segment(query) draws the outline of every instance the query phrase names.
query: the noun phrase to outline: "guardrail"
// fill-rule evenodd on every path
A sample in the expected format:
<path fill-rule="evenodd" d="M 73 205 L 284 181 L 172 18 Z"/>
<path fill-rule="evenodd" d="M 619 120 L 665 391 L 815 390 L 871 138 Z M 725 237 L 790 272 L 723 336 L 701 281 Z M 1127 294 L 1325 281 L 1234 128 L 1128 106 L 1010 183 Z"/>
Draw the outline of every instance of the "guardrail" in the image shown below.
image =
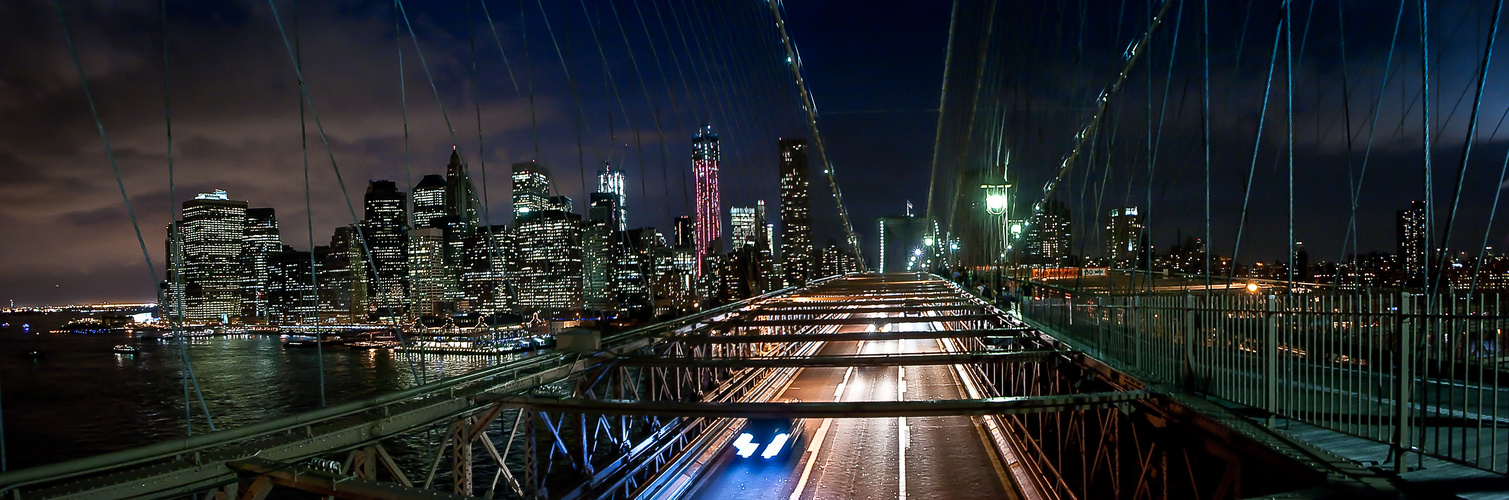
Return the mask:
<path fill-rule="evenodd" d="M 1252 407 L 1275 417 L 1290 418 L 1335 431 L 1389 444 L 1395 470 L 1404 471 L 1408 462 L 1397 457 L 1412 452 L 1499 473 L 1509 472 L 1509 386 L 1500 365 L 1505 360 L 1503 296 L 1478 294 L 1470 299 L 1448 293 L 1431 301 L 1423 295 L 1403 293 L 1307 293 L 1272 295 L 1256 293 L 1198 295 L 1096 295 L 1034 282 L 1032 295 L 1020 306 L 1023 316 L 1080 344 L 1093 355 L 1149 382 L 1182 386 L 1195 392 Z"/>

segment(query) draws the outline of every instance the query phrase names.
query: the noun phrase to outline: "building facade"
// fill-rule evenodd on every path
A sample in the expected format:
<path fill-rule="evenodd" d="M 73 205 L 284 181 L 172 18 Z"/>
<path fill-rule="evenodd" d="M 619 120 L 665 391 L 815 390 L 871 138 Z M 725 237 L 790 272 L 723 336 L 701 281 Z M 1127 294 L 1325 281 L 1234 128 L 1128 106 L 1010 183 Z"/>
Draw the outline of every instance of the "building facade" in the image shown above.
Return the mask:
<path fill-rule="evenodd" d="M 722 229 L 721 224 L 721 199 L 719 183 L 719 165 L 721 157 L 719 138 L 710 125 L 706 125 L 692 138 L 692 167 L 695 180 L 695 246 L 699 269 L 699 275 L 706 270 L 702 263 L 708 256 L 717 255 L 721 252 Z"/>
<path fill-rule="evenodd" d="M 780 219 L 780 251 L 785 284 L 789 286 L 803 286 L 813 277 L 814 265 L 811 213 L 809 194 L 807 144 L 803 138 L 779 139 L 780 159 L 780 192 L 781 196 Z"/>

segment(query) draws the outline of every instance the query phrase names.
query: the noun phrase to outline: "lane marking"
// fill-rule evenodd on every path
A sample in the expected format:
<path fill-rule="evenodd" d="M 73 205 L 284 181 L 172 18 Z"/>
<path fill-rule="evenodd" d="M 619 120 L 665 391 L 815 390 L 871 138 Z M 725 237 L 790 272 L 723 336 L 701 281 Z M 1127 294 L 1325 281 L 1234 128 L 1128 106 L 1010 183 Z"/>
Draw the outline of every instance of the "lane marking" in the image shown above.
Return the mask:
<path fill-rule="evenodd" d="M 906 500 L 907 496 L 906 480 L 907 476 L 906 467 L 906 451 L 909 445 L 909 430 L 905 417 L 897 417 L 898 429 L 898 462 L 899 466 L 898 477 L 898 500 Z M 898 366 L 898 380 L 897 401 L 905 401 L 904 395 L 906 384 L 904 367 Z"/>
<path fill-rule="evenodd" d="M 1004 441 L 1003 430 L 998 428 L 995 421 L 987 415 L 980 417 L 970 417 L 970 421 L 975 427 L 998 478 L 1001 482 L 1004 490 L 1009 494 L 1020 489 L 1013 486 L 1015 474 L 1021 467 L 1015 456 L 1004 457 L 1000 455 L 1004 450 L 998 450 L 992 438 L 994 436 Z M 955 386 L 961 398 L 980 398 L 978 390 L 964 378 L 964 367 L 960 365 L 952 365 L 953 370 L 945 370 L 955 381 Z M 940 349 L 947 352 L 954 352 L 953 346 L 946 344 L 941 338 L 935 341 Z M 1011 462 L 1012 473 L 1007 472 L 1003 459 Z M 1012 453 L 1009 449 L 1004 453 Z"/>
<path fill-rule="evenodd" d="M 802 473 L 789 500 L 800 500 L 820 452 L 826 436 L 833 420 L 832 418 L 825 418 L 819 428 L 807 450 L 807 460 Z M 842 401 L 842 395 L 847 386 L 847 381 L 855 368 L 849 367 L 843 380 L 834 394 L 835 402 Z"/>

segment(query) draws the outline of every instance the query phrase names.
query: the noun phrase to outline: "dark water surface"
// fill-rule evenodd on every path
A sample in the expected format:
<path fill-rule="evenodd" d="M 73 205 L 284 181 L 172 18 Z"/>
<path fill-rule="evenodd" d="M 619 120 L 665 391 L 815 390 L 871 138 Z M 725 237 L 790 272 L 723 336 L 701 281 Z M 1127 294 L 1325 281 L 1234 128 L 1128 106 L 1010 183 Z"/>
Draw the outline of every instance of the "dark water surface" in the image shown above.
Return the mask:
<path fill-rule="evenodd" d="M 98 335 L 52 334 L 46 332 L 78 315 L 0 315 L 0 323 L 10 323 L 0 330 L 0 402 L 3 406 L 4 443 L 10 470 L 47 464 L 155 443 L 185 435 L 185 405 L 179 345 L 174 341 L 135 339 L 123 333 Z M 237 335 L 185 339 L 186 349 L 216 428 L 226 429 L 320 408 L 320 363 L 322 359 L 326 400 L 330 406 L 415 386 L 408 355 L 385 350 L 326 349 L 322 355 L 312 348 L 283 348 L 275 335 Z M 463 374 L 510 360 L 520 356 L 438 355 L 413 355 L 413 367 L 428 380 Z M 209 431 L 202 408 L 193 400 L 195 436 Z M 116 344 L 130 344 L 141 348 L 137 354 L 118 354 L 111 351 Z M 409 455 L 426 447 L 417 441 L 411 450 L 392 449 L 395 455 Z M 45 357 L 35 361 L 24 354 L 31 350 L 45 351 Z M 418 456 L 403 456 L 399 462 L 417 461 Z M 22 330 L 23 323 L 31 324 L 31 334 Z"/>

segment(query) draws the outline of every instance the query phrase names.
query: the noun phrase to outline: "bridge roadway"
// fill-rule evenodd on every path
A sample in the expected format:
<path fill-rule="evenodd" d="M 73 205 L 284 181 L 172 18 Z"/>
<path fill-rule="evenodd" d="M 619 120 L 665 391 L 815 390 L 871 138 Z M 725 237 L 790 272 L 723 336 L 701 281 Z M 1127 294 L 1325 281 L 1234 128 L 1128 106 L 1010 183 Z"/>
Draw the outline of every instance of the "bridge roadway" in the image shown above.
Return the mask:
<path fill-rule="evenodd" d="M 690 497 L 723 500 L 749 499 L 908 498 L 1012 498 L 1017 496 L 978 419 L 967 416 L 807 419 L 801 439 L 789 453 L 770 459 L 743 459 L 724 449 L 691 492 Z M 802 368 L 774 400 L 796 399 L 804 402 L 835 401 L 854 402 L 965 399 L 969 397 L 951 365 Z M 896 340 L 826 342 L 818 354 L 826 356 L 940 353 L 946 352 L 938 339 L 908 339 Z M 891 324 L 892 329 L 903 331 L 933 331 L 942 325 L 919 322 Z M 838 333 L 861 333 L 875 330 L 875 326 L 843 325 Z M 860 313 L 863 318 L 900 313 Z"/>

